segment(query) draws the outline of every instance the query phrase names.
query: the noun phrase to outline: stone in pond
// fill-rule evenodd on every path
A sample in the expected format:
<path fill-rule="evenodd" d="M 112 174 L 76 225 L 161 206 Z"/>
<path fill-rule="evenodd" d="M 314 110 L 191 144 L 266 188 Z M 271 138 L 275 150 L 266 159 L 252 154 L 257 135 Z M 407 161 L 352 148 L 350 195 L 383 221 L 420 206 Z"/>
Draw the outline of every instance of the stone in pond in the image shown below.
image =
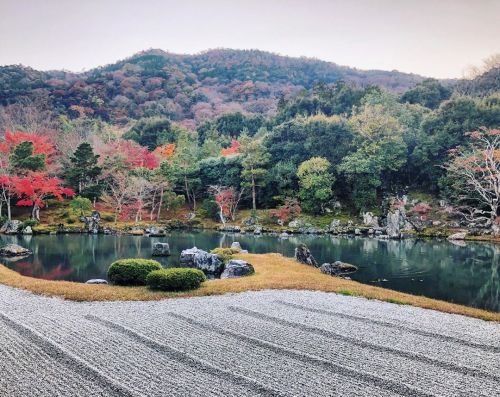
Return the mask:
<path fill-rule="evenodd" d="M 243 260 L 230 260 L 226 265 L 224 270 L 221 275 L 221 279 L 232 278 L 236 278 L 246 276 L 254 273 L 254 269 L 251 264 Z"/>
<path fill-rule="evenodd" d="M 298 262 L 311 266 L 318 267 L 318 263 L 317 262 L 306 245 L 302 244 L 301 244 L 295 248 L 295 258 Z"/>
<path fill-rule="evenodd" d="M 170 251 L 169 244 L 167 243 L 157 242 L 159 243 L 154 243 L 152 249 L 152 255 L 155 256 L 168 256 L 170 255 Z"/>
<path fill-rule="evenodd" d="M 181 267 L 188 267 L 200 269 L 206 273 L 217 276 L 223 272 L 224 268 L 224 264 L 217 255 L 204 251 L 195 247 L 181 251 L 180 262 Z"/>
<path fill-rule="evenodd" d="M 99 285 L 108 284 L 107 280 L 101 279 L 91 279 L 87 281 L 86 280 L 86 284 L 95 284 Z"/>
<path fill-rule="evenodd" d="M 16 244 L 8 244 L 0 248 L 0 256 L 12 257 L 19 256 L 24 256 L 29 255 L 32 253 L 30 250 L 20 246 Z"/>
<path fill-rule="evenodd" d="M 448 240 L 464 240 L 467 234 L 466 232 L 458 232 L 453 234 L 448 237 Z"/>
<path fill-rule="evenodd" d="M 321 265 L 320 270 L 322 273 L 334 276 L 351 273 L 356 271 L 359 269 L 355 266 L 344 262 L 338 261 L 337 261 L 333 263 L 325 263 Z"/>

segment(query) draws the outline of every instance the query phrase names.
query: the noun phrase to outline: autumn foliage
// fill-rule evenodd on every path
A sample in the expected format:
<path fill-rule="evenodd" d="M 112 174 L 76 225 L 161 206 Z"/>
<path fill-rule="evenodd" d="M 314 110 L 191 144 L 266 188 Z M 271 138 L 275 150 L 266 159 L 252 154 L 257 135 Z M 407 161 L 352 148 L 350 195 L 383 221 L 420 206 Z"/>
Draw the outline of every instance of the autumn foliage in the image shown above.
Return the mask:
<path fill-rule="evenodd" d="M 224 156 L 228 156 L 235 155 L 240 153 L 240 147 L 241 145 L 239 141 L 234 139 L 231 142 L 231 143 L 230 147 L 221 149 L 221 155 Z"/>
<path fill-rule="evenodd" d="M 153 152 L 153 154 L 157 156 L 161 159 L 170 159 L 174 155 L 176 147 L 176 144 L 172 143 L 171 144 L 167 144 L 160 146 L 157 147 Z"/>

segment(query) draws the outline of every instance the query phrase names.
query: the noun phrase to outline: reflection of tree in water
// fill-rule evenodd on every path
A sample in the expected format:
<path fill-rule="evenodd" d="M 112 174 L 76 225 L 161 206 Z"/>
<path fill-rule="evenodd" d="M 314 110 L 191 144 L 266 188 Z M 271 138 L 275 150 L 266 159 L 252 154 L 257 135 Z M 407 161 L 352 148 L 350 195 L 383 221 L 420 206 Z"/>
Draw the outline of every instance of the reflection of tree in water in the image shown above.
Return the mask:
<path fill-rule="evenodd" d="M 500 260 L 500 248 L 496 245 L 492 245 L 484 248 L 491 250 L 491 267 L 488 269 L 491 273 L 490 277 L 485 277 L 485 283 L 479 290 L 476 296 L 472 302 L 472 305 L 477 306 L 483 305 L 493 310 L 498 311 L 500 310 L 500 278 L 499 274 Z M 486 267 L 484 272 L 487 272 Z"/>

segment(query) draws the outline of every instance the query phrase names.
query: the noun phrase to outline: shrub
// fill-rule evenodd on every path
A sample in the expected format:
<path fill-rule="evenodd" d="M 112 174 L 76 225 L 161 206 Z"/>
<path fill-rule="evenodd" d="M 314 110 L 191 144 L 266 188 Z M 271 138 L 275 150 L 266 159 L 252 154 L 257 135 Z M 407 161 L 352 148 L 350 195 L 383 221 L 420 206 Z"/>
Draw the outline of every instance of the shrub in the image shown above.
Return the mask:
<path fill-rule="evenodd" d="M 151 271 L 161 269 L 160 263 L 154 260 L 144 259 L 123 259 L 115 261 L 111 264 L 108 270 L 108 279 L 112 282 L 119 285 L 144 285 L 146 282 L 146 277 Z"/>
<path fill-rule="evenodd" d="M 231 259 L 233 255 L 239 253 L 240 251 L 239 249 L 229 248 L 216 248 L 210 251 L 210 252 L 216 255 L 225 263 Z"/>
<path fill-rule="evenodd" d="M 146 278 L 146 284 L 152 289 L 166 291 L 178 291 L 189 290 L 198 288 L 202 282 L 206 280 L 204 273 L 201 270 L 189 268 L 170 268 L 168 269 L 155 270 L 149 273 Z"/>

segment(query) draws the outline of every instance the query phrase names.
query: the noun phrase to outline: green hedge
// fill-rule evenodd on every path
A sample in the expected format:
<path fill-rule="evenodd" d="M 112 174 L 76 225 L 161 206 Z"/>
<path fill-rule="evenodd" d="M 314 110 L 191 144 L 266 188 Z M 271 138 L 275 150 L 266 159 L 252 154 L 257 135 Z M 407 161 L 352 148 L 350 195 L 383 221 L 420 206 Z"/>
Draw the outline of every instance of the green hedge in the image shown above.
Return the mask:
<path fill-rule="evenodd" d="M 161 269 L 163 268 L 160 263 L 154 260 L 144 259 L 122 259 L 116 261 L 111 264 L 108 270 L 108 278 L 112 283 L 120 285 L 145 285 L 146 281 L 146 277 L 151 271 Z"/>
<path fill-rule="evenodd" d="M 218 256 L 224 263 L 228 262 L 232 258 L 234 254 L 238 254 L 240 251 L 239 249 L 229 248 L 216 248 L 209 251 L 212 253 Z"/>
<path fill-rule="evenodd" d="M 176 291 L 189 290 L 199 288 L 201 283 L 207 279 L 201 270 L 189 268 L 170 268 L 168 269 L 155 270 L 148 274 L 146 278 L 146 284 L 152 289 L 166 291 Z"/>

